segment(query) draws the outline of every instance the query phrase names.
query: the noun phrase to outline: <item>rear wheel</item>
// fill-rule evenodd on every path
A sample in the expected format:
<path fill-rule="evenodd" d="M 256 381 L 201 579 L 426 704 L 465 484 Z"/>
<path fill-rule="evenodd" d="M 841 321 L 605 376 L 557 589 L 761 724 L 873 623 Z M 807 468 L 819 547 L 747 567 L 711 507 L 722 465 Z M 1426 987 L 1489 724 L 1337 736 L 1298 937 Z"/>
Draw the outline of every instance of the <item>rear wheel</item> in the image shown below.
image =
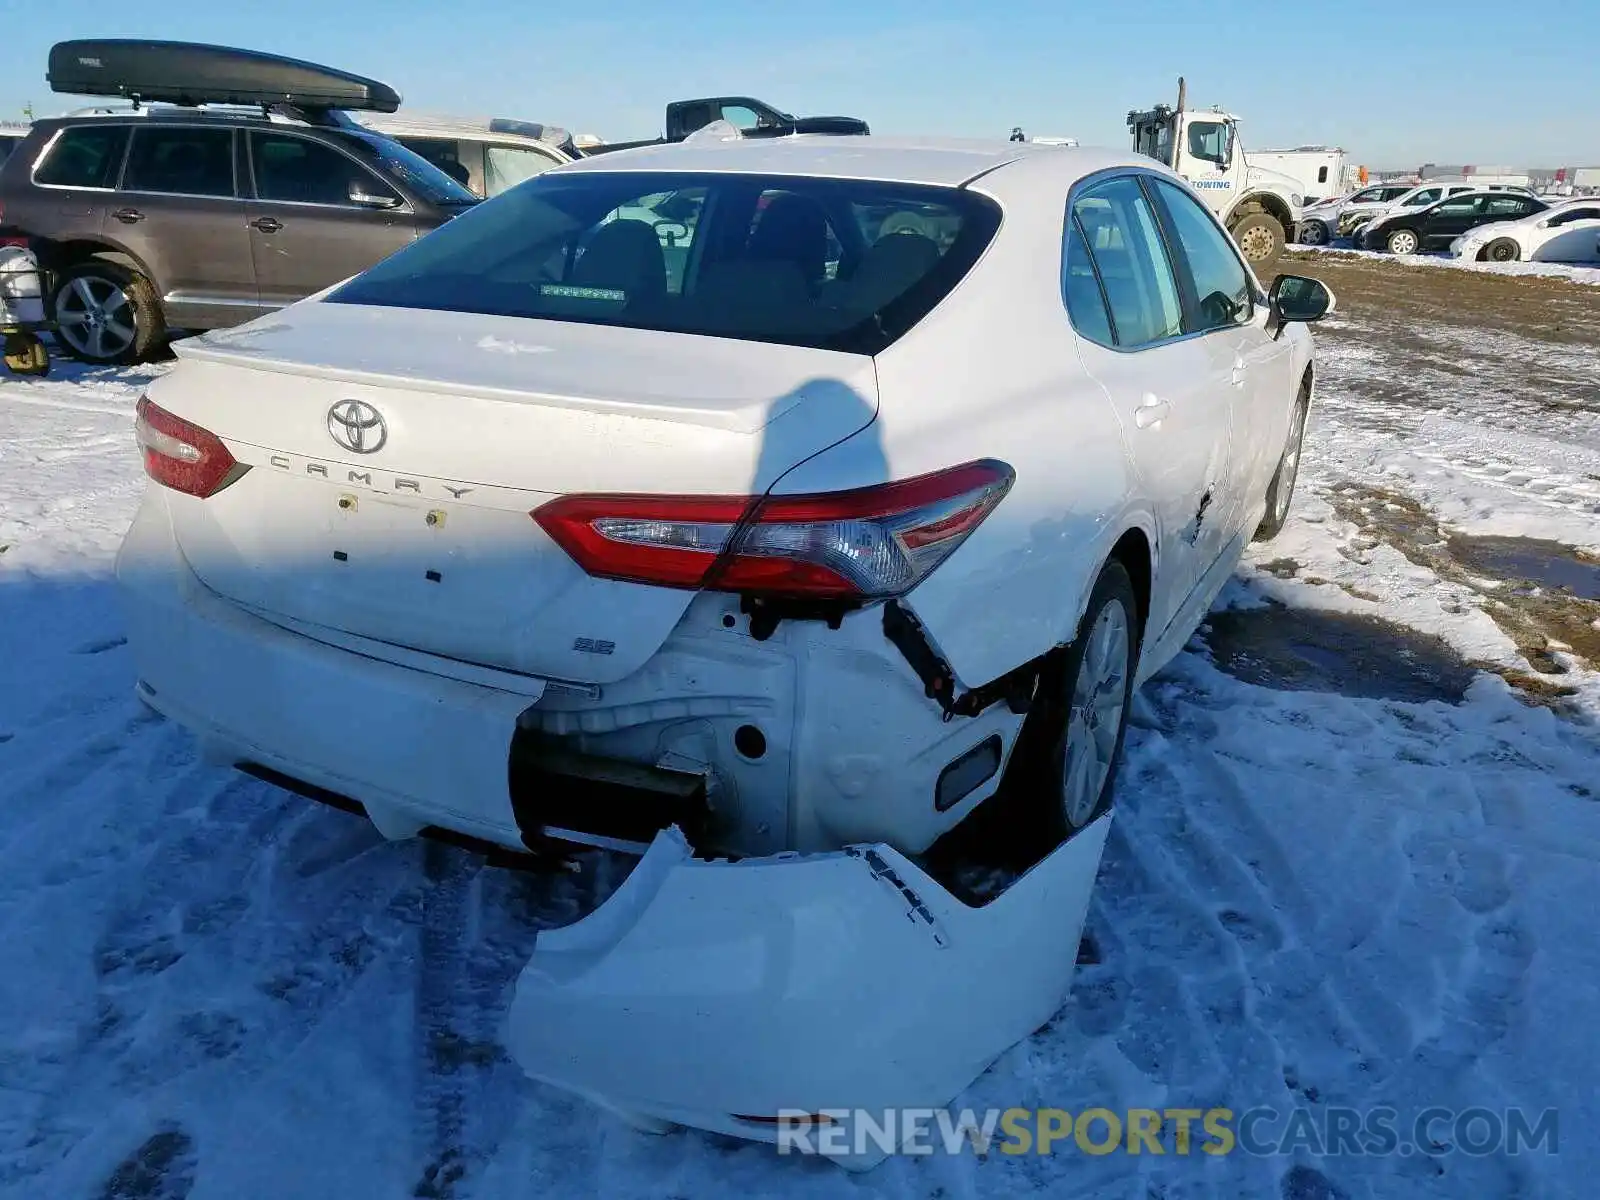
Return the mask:
<path fill-rule="evenodd" d="M 1012 757 L 1020 771 L 1008 772 L 1007 789 L 1017 806 L 1018 830 L 1031 845 L 1054 846 L 1094 821 L 1110 807 L 1121 759 L 1142 633 L 1136 596 L 1129 574 L 1120 562 L 1113 560 L 1103 568 L 1089 600 L 1075 640 L 1043 678 Z"/>
<path fill-rule="evenodd" d="M 1271 262 L 1279 257 L 1285 245 L 1285 237 L 1283 228 L 1276 218 L 1260 211 L 1244 217 L 1230 227 L 1230 231 L 1244 256 L 1252 265 Z"/>
<path fill-rule="evenodd" d="M 1287 442 L 1276 471 L 1267 491 L 1265 514 L 1253 537 L 1252 541 L 1261 542 L 1271 540 L 1280 532 L 1286 523 L 1292 500 L 1302 454 L 1304 434 L 1309 409 L 1310 391 L 1308 386 L 1303 386 L 1297 399 Z"/>
<path fill-rule="evenodd" d="M 118 264 L 96 260 L 70 268 L 60 276 L 51 296 L 51 308 L 58 340 L 72 356 L 82 361 L 100 365 L 127 365 L 145 360 L 165 336 L 165 322 L 154 287 L 145 276 Z"/>
<path fill-rule="evenodd" d="M 1301 244 L 1313 246 L 1326 245 L 1331 239 L 1329 227 L 1322 221 L 1313 219 L 1305 222 L 1300 230 L 1299 237 Z"/>
<path fill-rule="evenodd" d="M 1408 255 L 1416 253 L 1420 246 L 1420 239 L 1413 230 L 1401 228 L 1390 232 L 1385 239 L 1385 245 L 1389 253 L 1397 255 Z"/>
<path fill-rule="evenodd" d="M 1520 256 L 1520 248 L 1514 240 L 1507 238 L 1499 238 L 1489 243 L 1478 255 L 1480 261 L 1499 262 L 1508 262 L 1517 261 Z"/>

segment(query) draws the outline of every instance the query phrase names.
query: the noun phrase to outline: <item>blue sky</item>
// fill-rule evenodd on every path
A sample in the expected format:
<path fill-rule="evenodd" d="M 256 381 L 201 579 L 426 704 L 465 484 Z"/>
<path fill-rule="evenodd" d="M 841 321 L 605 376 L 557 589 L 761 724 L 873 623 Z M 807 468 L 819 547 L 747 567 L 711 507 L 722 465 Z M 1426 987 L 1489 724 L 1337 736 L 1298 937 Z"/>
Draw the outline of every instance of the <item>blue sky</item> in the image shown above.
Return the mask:
<path fill-rule="evenodd" d="M 1544 19 L 1501 22 L 1506 9 L 1483 0 L 1349 0 L 1345 3 L 1281 5 L 1171 0 L 1085 5 L 1019 0 L 979 17 L 976 4 L 941 6 L 928 0 L 813 0 L 791 5 L 615 0 L 569 7 L 503 0 L 463 0 L 454 9 L 439 0 L 256 0 L 227 6 L 219 0 L 163 0 L 158 4 L 83 7 L 0 0 L 0 116 L 15 118 L 28 101 L 41 116 L 76 104 L 49 91 L 44 79 L 48 46 L 60 39 L 95 36 L 133 36 L 216 42 L 287 54 L 375 76 L 395 86 L 412 109 L 519 117 L 621 140 L 655 135 L 670 98 L 747 93 L 797 113 L 859 115 L 877 131 L 1004 137 L 1018 123 L 1031 134 L 1079 137 L 1085 144 L 1126 145 L 1126 110 L 1173 99 L 1177 75 L 1187 75 L 1191 104 L 1221 104 L 1240 115 L 1247 149 L 1335 143 L 1376 168 L 1411 168 L 1425 162 L 1528 166 L 1600 165 L 1600 129 L 1595 98 L 1600 72 L 1600 2 L 1547 8 Z"/>

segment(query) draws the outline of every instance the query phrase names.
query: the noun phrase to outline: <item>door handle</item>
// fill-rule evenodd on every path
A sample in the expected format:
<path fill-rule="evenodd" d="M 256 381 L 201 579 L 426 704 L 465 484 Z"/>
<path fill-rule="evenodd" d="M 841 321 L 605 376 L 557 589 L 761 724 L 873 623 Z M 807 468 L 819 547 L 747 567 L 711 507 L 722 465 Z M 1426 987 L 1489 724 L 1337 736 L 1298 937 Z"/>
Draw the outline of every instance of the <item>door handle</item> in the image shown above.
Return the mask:
<path fill-rule="evenodd" d="M 125 208 L 114 211 L 111 216 L 125 224 L 133 224 L 145 218 L 144 214 L 136 209 L 130 208 Z"/>
<path fill-rule="evenodd" d="M 1146 428 L 1163 420 L 1170 414 L 1171 403 L 1147 392 L 1135 412 L 1135 423 L 1140 428 Z"/>
<path fill-rule="evenodd" d="M 283 224 L 275 218 L 267 216 L 254 219 L 250 224 L 256 229 L 265 233 L 271 233 L 283 229 Z"/>

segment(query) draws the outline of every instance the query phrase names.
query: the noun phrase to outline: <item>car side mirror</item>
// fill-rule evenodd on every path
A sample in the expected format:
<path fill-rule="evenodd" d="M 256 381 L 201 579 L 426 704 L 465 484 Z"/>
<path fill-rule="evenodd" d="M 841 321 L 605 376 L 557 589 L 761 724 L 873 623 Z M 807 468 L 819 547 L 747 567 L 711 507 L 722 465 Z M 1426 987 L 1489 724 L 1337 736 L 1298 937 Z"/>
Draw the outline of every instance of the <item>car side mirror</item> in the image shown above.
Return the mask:
<path fill-rule="evenodd" d="M 1267 330 L 1276 341 L 1284 326 L 1292 322 L 1312 323 L 1321 320 L 1336 309 L 1336 300 L 1331 290 L 1319 280 L 1293 275 L 1279 275 L 1274 281 L 1268 297 Z"/>
<path fill-rule="evenodd" d="M 353 204 L 363 207 L 378 209 L 385 209 L 397 207 L 399 202 L 396 198 L 390 195 L 381 195 L 367 192 L 360 182 L 352 182 L 349 187 L 347 193 L 348 200 Z"/>

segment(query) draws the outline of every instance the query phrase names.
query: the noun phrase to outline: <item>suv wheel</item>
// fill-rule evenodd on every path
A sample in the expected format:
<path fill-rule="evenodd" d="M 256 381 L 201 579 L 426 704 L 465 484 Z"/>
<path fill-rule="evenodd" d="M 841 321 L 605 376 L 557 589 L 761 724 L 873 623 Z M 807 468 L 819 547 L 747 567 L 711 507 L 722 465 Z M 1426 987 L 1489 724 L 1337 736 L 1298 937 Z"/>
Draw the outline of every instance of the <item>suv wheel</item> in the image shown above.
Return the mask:
<path fill-rule="evenodd" d="M 56 324 L 56 338 L 73 358 L 99 365 L 126 365 L 145 360 L 165 336 L 165 322 L 154 287 L 144 275 L 111 262 L 91 261 L 68 269 L 59 276 L 51 295 L 50 312 Z"/>

